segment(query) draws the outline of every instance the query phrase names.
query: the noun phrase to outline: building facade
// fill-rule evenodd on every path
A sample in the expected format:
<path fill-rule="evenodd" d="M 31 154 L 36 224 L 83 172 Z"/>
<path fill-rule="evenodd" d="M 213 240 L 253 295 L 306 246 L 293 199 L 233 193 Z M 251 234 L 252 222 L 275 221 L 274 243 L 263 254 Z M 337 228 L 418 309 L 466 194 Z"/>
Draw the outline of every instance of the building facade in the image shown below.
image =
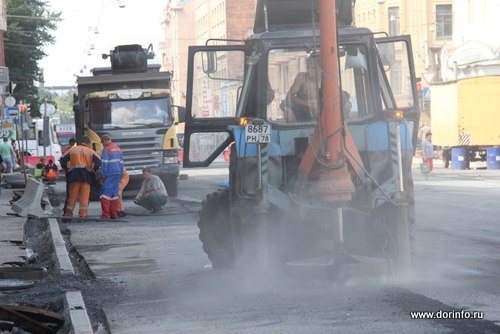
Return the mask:
<path fill-rule="evenodd" d="M 386 32 L 390 35 L 407 34 L 411 35 L 416 74 L 421 80 L 421 99 L 423 121 L 429 121 L 429 104 L 432 83 L 454 80 L 466 77 L 490 74 L 499 74 L 500 52 L 500 35 L 494 33 L 500 29 L 500 0 L 357 0 L 355 8 L 355 25 L 360 26 L 365 26 L 374 31 Z"/>
<path fill-rule="evenodd" d="M 188 46 L 196 44 L 195 13 L 195 0 L 174 0 L 169 3 L 164 10 L 165 19 L 163 23 L 165 34 L 165 39 L 160 48 L 162 55 L 162 69 L 173 71 L 172 86 L 172 94 L 175 105 L 185 106 L 186 102 L 186 88 L 187 84 L 186 80 L 187 74 Z"/>
<path fill-rule="evenodd" d="M 163 55 L 162 64 L 164 69 L 174 71 L 174 79 L 172 88 L 175 104 L 185 105 L 188 47 L 192 45 L 203 45 L 210 39 L 212 44 L 221 43 L 232 43 L 227 40 L 242 41 L 252 33 L 257 0 L 171 0 L 166 8 L 164 25 L 165 31 L 165 42 L 163 46 Z M 220 71 L 230 71 L 229 67 Z"/>

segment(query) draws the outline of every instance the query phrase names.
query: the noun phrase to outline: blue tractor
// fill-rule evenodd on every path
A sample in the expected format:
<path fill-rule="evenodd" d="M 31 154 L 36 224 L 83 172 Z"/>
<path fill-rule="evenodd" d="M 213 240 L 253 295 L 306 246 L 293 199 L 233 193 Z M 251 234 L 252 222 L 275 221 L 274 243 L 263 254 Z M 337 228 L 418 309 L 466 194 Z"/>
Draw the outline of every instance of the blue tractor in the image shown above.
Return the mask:
<path fill-rule="evenodd" d="M 200 211 L 200 239 L 214 269 L 232 268 L 241 262 L 247 264 L 252 261 L 274 265 L 324 264 L 329 266 L 358 260 L 368 255 L 392 264 L 403 271 L 408 270 L 415 229 L 414 193 L 411 169 L 419 121 L 419 111 L 410 37 L 376 34 L 367 29 L 352 26 L 353 1 L 349 0 L 258 0 L 254 33 L 245 41 L 209 40 L 206 45 L 189 47 L 184 167 L 204 167 L 210 164 L 226 150 L 230 150 L 228 187 L 208 195 Z"/>

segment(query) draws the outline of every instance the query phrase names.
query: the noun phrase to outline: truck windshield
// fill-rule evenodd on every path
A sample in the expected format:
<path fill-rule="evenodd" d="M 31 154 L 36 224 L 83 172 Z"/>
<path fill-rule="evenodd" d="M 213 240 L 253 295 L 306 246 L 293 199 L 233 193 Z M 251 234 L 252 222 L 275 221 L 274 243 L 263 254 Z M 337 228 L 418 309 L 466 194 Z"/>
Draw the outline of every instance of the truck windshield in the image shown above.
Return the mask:
<path fill-rule="evenodd" d="M 168 126 L 172 124 L 172 117 L 169 111 L 170 109 L 169 101 L 166 97 L 161 99 L 135 100 L 97 100 L 89 102 L 90 110 L 90 122 L 93 128 L 98 129 L 127 128 L 135 128 L 147 126 Z"/>

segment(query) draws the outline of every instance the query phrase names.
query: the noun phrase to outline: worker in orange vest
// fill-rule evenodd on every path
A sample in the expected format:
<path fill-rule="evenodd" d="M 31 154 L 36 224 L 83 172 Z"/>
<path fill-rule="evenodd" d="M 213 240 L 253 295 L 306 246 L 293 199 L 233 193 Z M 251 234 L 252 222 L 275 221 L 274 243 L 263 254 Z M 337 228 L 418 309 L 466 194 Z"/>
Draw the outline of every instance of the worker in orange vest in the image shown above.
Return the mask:
<path fill-rule="evenodd" d="M 64 156 L 60 160 L 62 168 L 67 170 L 66 177 L 70 183 L 69 188 L 69 196 L 66 209 L 64 213 L 64 217 L 72 217 L 75 205 L 79 196 L 79 217 L 87 217 L 91 185 L 94 179 L 94 174 L 101 165 L 101 160 L 97 152 L 90 148 L 91 141 L 88 136 L 81 137 L 81 144 L 70 148 Z"/>

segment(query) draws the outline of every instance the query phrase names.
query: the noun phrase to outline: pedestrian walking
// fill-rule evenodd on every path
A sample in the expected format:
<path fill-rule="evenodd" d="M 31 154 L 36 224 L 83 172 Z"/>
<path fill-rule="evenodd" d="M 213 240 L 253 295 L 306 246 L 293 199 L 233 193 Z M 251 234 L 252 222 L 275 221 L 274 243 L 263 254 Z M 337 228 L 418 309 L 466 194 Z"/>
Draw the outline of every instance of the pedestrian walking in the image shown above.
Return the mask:
<path fill-rule="evenodd" d="M 15 156 L 15 152 L 12 146 L 8 141 L 9 140 L 7 137 L 3 137 L 3 142 L 0 146 L 1 156 L 5 167 L 4 169 L 5 173 L 12 173 L 14 168 L 13 164 L 13 160 Z"/>
<path fill-rule="evenodd" d="M 141 188 L 134 201 L 134 203 L 145 208 L 152 213 L 156 213 L 160 212 L 163 206 L 167 203 L 168 197 L 166 189 L 162 181 L 158 176 L 153 174 L 152 169 L 148 167 L 143 169 L 144 180 L 141 187 Z"/>
<path fill-rule="evenodd" d="M 13 163 L 12 161 L 13 166 L 13 170 L 15 170 L 17 166 L 21 164 L 19 157 L 19 152 L 17 148 L 17 145 L 16 140 L 12 139 L 11 141 L 11 145 L 13 149 L 14 154 L 12 157 Z"/>
<path fill-rule="evenodd" d="M 420 127 L 418 131 L 418 144 L 420 144 L 421 145 L 423 141 L 424 141 L 427 134 L 427 133 L 431 132 L 431 129 L 429 125 L 425 122 L 424 122 L 420 124 Z"/>
<path fill-rule="evenodd" d="M 66 176 L 69 182 L 69 196 L 64 214 L 65 217 L 72 217 L 74 208 L 79 198 L 79 210 L 78 215 L 83 218 L 87 217 L 91 184 L 93 180 L 95 171 L 101 166 L 101 160 L 97 152 L 90 148 L 91 141 L 88 136 L 81 137 L 81 144 L 70 148 L 67 152 L 60 160 L 62 168 L 67 170 Z"/>
<path fill-rule="evenodd" d="M 112 142 L 111 136 L 108 134 L 101 135 L 101 141 L 103 145 L 103 149 L 101 155 L 101 172 L 102 182 L 100 199 L 102 212 L 101 218 L 106 219 L 115 219 L 118 217 L 119 203 L 119 186 L 122 176 L 124 168 L 123 163 L 123 154 L 120 148 L 116 144 Z"/>
<path fill-rule="evenodd" d="M 63 213 L 66 212 L 67 204 L 69 197 L 69 189 L 70 181 L 68 175 L 68 169 L 70 165 L 69 161 L 66 166 L 66 168 L 63 168 L 65 174 L 66 188 L 66 196 L 64 205 L 63 209 Z M 69 151 L 70 149 L 76 145 L 76 139 L 74 138 L 70 138 L 68 144 L 68 148 L 63 153 L 61 157 L 66 155 Z M 59 159 L 61 165 L 61 158 L 60 160 Z"/>
<path fill-rule="evenodd" d="M 428 170 L 428 172 L 431 172 L 433 168 L 434 151 L 432 143 L 432 133 L 428 132 L 425 137 L 421 144 L 422 152 L 422 159 L 424 164 L 427 164 Z"/>
<path fill-rule="evenodd" d="M 0 153 L 0 194 L 1 192 L 1 187 L 2 181 L 1 183 L 2 178 L 2 174 L 4 169 L 3 162 L 3 160 Z"/>

